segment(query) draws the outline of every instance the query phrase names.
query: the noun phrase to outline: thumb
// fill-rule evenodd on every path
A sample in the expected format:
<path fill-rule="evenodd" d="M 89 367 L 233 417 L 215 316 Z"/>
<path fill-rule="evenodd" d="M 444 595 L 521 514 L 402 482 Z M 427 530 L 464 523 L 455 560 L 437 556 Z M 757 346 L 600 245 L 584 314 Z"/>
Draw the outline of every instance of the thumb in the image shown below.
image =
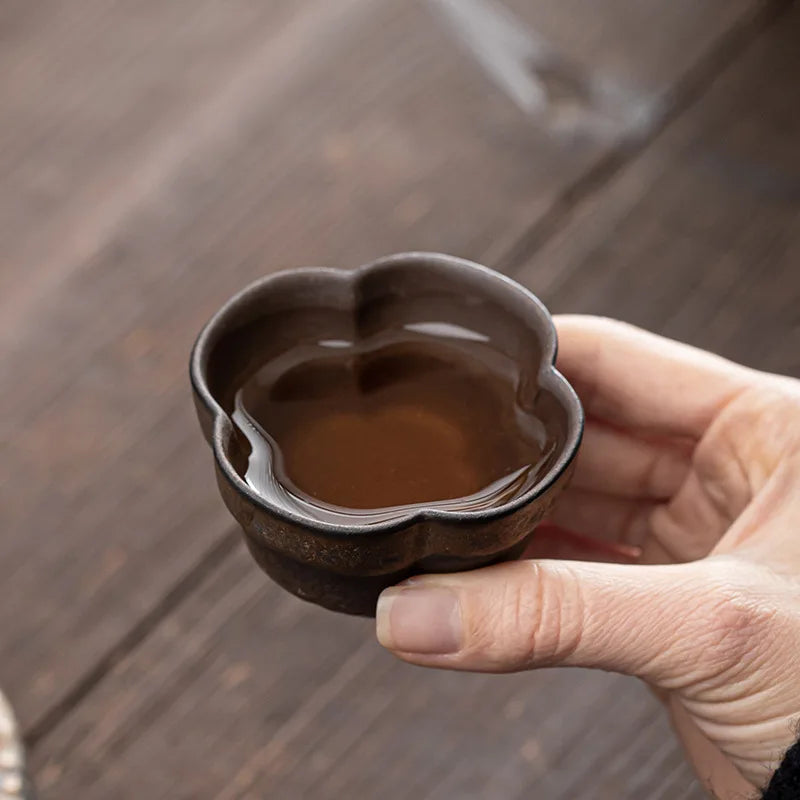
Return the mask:
<path fill-rule="evenodd" d="M 419 576 L 382 593 L 377 607 L 377 633 L 380 643 L 403 659 L 420 665 L 485 672 L 509 672 L 544 666 L 567 665 L 601 668 L 636 675 L 655 683 L 697 679 L 704 663 L 712 670 L 720 667 L 697 655 L 708 651 L 715 661 L 714 640 L 725 641 L 726 635 L 719 627 L 732 617 L 721 610 L 707 570 L 699 562 L 684 565 L 652 566 L 586 563 L 567 561 L 520 561 L 460 574 Z"/>

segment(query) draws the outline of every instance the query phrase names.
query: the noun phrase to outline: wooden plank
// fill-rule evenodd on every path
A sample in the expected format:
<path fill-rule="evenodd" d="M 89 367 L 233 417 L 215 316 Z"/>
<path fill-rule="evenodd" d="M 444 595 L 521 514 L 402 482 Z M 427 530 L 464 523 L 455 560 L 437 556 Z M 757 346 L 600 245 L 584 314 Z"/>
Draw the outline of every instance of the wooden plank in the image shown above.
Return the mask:
<path fill-rule="evenodd" d="M 284 720 L 337 671 L 349 653 L 363 645 L 364 620 L 346 618 L 339 626 L 331 626 L 329 617 L 285 594 L 258 574 L 241 550 L 202 584 L 191 602 L 182 605 L 178 614 L 164 621 L 140 651 L 143 657 L 135 663 L 127 659 L 115 672 L 123 683 L 98 697 L 102 706 L 102 720 L 72 715 L 76 726 L 62 743 L 70 751 L 80 741 L 94 754 L 81 760 L 78 772 L 71 777 L 61 773 L 57 754 L 43 770 L 39 782 L 46 793 L 52 781 L 64 786 L 71 781 L 87 785 L 107 776 L 119 782 L 124 797 L 189 797 L 208 796 L 204 787 L 214 769 L 223 777 L 227 768 L 212 757 L 218 735 L 234 748 L 254 745 L 263 731 L 278 732 Z M 214 716 L 219 713 L 219 726 L 193 727 L 193 692 L 204 685 L 210 705 L 204 708 Z M 126 751 L 144 744 L 145 771 L 138 776 L 125 776 Z M 143 738 L 143 731 L 156 729 L 167 723 L 170 757 L 160 760 L 155 752 L 162 746 Z M 241 721 L 248 720 L 249 732 L 240 728 L 234 737 L 227 713 L 234 710 Z M 158 687 L 150 684 L 156 667 L 169 665 Z M 270 698 L 269 704 L 255 704 L 254 686 Z M 211 769 L 197 769 L 204 761 Z M 82 796 L 83 790 L 75 789 L 75 796 Z"/>
<path fill-rule="evenodd" d="M 28 731 L 41 732 L 53 709 L 67 709 L 77 687 L 90 687 L 97 666 L 213 550 L 230 523 L 215 493 L 208 456 L 194 428 L 184 367 L 193 336 L 215 307 L 242 284 L 278 266 L 312 263 L 355 264 L 384 252 L 412 247 L 442 249 L 482 259 L 506 230 L 521 230 L 547 209 L 558 192 L 599 157 L 597 142 L 564 146 L 525 121 L 506 98 L 492 91 L 432 21 L 426 6 L 392 2 L 295 3 L 179 4 L 108 4 L 98 1 L 76 8 L 51 2 L 52 14 L 22 9 L 0 89 L 4 120 L 2 212 L 4 240 L 0 324 L 3 375 L 13 376 L 0 398 L 0 432 L 4 445 L 0 577 L 9 600 L 0 607 L 0 675 Z M 746 17 L 750 3 L 714 1 L 720 23 L 693 42 L 696 51 L 725 33 L 731 7 Z"/>
<path fill-rule="evenodd" d="M 676 748 L 655 700 L 639 685 L 604 673 L 546 671 L 532 675 L 494 677 L 423 671 L 395 661 L 375 644 L 369 621 L 336 616 L 296 600 L 260 578 L 241 551 L 203 583 L 192 600 L 181 605 L 130 658 L 126 659 L 39 749 L 34 761 L 41 797 L 125 798 L 352 797 L 529 797 L 578 798 L 583 770 L 591 775 L 596 798 L 642 797 L 653 784 L 636 776 L 648 757 L 675 768 Z M 616 697 L 614 735 L 608 735 L 609 697 Z M 643 794 L 625 793 L 633 774 Z M 624 740 L 636 741 L 635 746 L 620 748 Z"/>
<path fill-rule="evenodd" d="M 720 76 L 710 93 L 684 118 L 673 124 L 653 147 L 627 166 L 607 188 L 579 207 L 557 235 L 515 273 L 539 293 L 557 310 L 610 314 L 717 351 L 762 369 L 800 375 L 800 322 L 795 301 L 800 287 L 797 266 L 800 228 L 800 153 L 796 144 L 800 127 L 800 109 L 790 99 L 794 90 L 790 77 L 800 66 L 796 37 L 800 31 L 800 16 L 795 8 L 749 50 L 742 64 Z"/>
<path fill-rule="evenodd" d="M 77 8 L 52 0 L 36 3 L 4 4 L 3 46 L 0 50 L 0 107 L 4 124 L 0 130 L 0 172 L 3 176 L 0 217 L 4 245 L 0 273 L 0 300 L 6 333 L 16 327 L 30 299 L 47 287 L 54 288 L 112 234 L 116 224 L 169 174 L 170 166 L 187 154 L 187 140 L 198 138 L 189 128 L 205 124 L 219 132 L 235 113 L 235 103 L 224 109 L 216 107 L 232 82 L 246 78 L 254 60 L 268 69 L 266 54 L 275 51 L 297 21 L 289 0 L 267 3 L 237 0 L 223 7 L 209 0 L 189 4 L 146 2 L 110 4 L 107 0 L 88 0 Z"/>
<path fill-rule="evenodd" d="M 741 3 L 729 5 L 706 3 L 701 7 L 689 0 L 679 0 L 664 7 L 632 0 L 609 0 L 599 3 L 588 0 L 502 0 L 502 5 L 511 10 L 554 49 L 585 70 L 597 72 L 647 97 L 659 96 L 666 100 L 678 80 L 695 65 L 704 61 L 720 39 L 720 34 L 752 20 L 758 9 L 758 5 Z M 676 56 L 680 56 L 680 64 L 676 66 Z"/>
<path fill-rule="evenodd" d="M 503 0 L 505 4 L 570 68 L 563 86 L 555 74 L 552 109 L 556 115 L 561 104 L 568 118 L 576 98 L 569 88 L 572 76 L 583 82 L 601 79 L 630 95 L 631 104 L 639 107 L 647 121 L 639 134 L 602 149 L 597 160 L 574 180 L 566 183 L 545 214 L 529 219 L 525 229 L 511 228 L 496 238 L 488 253 L 489 260 L 508 270 L 514 270 L 551 236 L 566 213 L 582 199 L 604 185 L 609 178 L 672 119 L 680 115 L 705 89 L 711 79 L 733 62 L 755 33 L 785 11 L 787 3 L 776 0 L 726 8 L 713 4 L 699 5 L 683 1 L 660 7 L 634 0 L 610 0 L 604 3 L 576 0 L 529 3 L 525 0 Z M 542 79 L 547 89 L 549 79 L 546 69 Z M 585 105 L 578 94 L 577 107 Z M 565 94 L 566 102 L 558 103 L 558 98 Z"/>

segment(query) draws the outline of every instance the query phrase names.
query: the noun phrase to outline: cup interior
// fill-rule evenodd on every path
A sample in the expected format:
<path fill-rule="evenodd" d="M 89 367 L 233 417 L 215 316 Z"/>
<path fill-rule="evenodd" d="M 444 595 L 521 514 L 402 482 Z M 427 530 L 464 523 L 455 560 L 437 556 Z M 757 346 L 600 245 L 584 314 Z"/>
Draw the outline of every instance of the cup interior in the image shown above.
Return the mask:
<path fill-rule="evenodd" d="M 572 389 L 553 367 L 557 340 L 550 315 L 535 297 L 517 284 L 487 269 L 455 259 L 427 254 L 409 254 L 382 260 L 366 268 L 351 271 L 311 268 L 273 275 L 252 286 L 230 301 L 214 318 L 198 340 L 191 367 L 196 389 L 211 416 L 227 419 L 217 458 L 225 459 L 237 475 L 248 456 L 247 443 L 230 424 L 237 390 L 256 370 L 298 348 L 308 348 L 310 352 L 322 342 L 348 342 L 368 346 L 390 330 L 402 329 L 422 336 L 431 333 L 446 340 L 449 347 L 471 351 L 480 346 L 494 349 L 514 371 L 512 384 L 518 406 L 542 420 L 550 445 L 536 483 L 546 486 L 565 467 L 576 450 L 582 426 L 581 408 Z M 533 496 L 541 486 L 527 486 L 525 493 Z"/>

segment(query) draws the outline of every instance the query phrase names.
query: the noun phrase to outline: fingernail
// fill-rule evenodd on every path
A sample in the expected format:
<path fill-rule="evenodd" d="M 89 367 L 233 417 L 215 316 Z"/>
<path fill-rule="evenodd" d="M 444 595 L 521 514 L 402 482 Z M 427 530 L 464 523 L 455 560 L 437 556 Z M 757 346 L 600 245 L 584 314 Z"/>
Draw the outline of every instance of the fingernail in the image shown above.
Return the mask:
<path fill-rule="evenodd" d="M 379 642 L 388 649 L 405 652 L 431 655 L 455 653 L 459 650 L 461 642 L 461 625 L 460 610 L 457 595 L 448 589 L 437 587 L 407 585 L 401 588 L 394 588 L 384 591 L 379 598 L 376 614 L 376 628 Z"/>

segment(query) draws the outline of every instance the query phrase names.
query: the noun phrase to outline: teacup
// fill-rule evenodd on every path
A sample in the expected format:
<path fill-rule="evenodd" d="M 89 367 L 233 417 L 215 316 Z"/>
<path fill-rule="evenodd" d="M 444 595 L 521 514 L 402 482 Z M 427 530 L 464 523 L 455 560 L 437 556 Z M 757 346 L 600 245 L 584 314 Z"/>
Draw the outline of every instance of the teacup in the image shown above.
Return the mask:
<path fill-rule="evenodd" d="M 226 303 L 200 332 L 191 357 L 190 373 L 201 428 L 214 453 L 218 485 L 225 504 L 244 531 L 246 544 L 258 564 L 280 585 L 300 597 L 339 612 L 372 615 L 381 590 L 417 573 L 467 570 L 518 557 L 570 478 L 583 431 L 583 412 L 576 393 L 554 366 L 557 342 L 551 315 L 533 294 L 510 279 L 480 265 L 450 256 L 428 253 L 407 253 L 386 257 L 351 271 L 322 268 L 304 268 L 273 274 L 249 286 Z M 357 347 L 389 329 L 420 337 L 435 331 L 448 347 L 461 348 L 470 336 L 514 368 L 507 399 L 542 427 L 542 458 L 503 493 L 492 495 L 492 501 L 453 497 L 382 509 L 337 509 L 279 485 L 277 492 L 261 491 L 246 468 L 251 447 L 235 423 L 239 388 L 266 363 L 276 363 L 303 343 L 343 343 Z M 336 454 L 326 453 L 327 462 L 336 463 Z"/>

